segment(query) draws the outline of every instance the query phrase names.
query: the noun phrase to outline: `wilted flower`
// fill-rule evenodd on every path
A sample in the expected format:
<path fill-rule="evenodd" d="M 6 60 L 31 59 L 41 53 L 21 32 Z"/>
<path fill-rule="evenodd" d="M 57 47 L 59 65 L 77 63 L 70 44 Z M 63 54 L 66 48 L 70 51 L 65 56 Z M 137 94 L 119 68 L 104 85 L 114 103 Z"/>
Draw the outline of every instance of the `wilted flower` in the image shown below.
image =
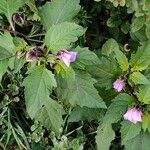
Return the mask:
<path fill-rule="evenodd" d="M 74 62 L 75 61 L 77 56 L 77 52 L 75 51 L 71 51 L 63 50 L 58 53 L 58 54 L 61 60 L 69 67 L 71 62 Z"/>
<path fill-rule="evenodd" d="M 24 24 L 25 20 L 25 14 L 22 12 L 17 12 L 19 13 L 15 13 L 13 16 L 13 21 L 17 24 L 21 26 Z"/>
<path fill-rule="evenodd" d="M 125 113 L 123 117 L 124 117 L 124 119 L 129 121 L 135 124 L 138 122 L 141 122 L 142 120 L 141 115 L 142 117 L 142 113 L 141 109 L 131 108 L 130 107 L 126 113 Z"/>
<path fill-rule="evenodd" d="M 125 85 L 124 80 L 121 76 L 120 78 L 116 80 L 113 84 L 113 88 L 117 91 L 119 92 L 123 90 L 121 89 L 123 89 Z"/>
<path fill-rule="evenodd" d="M 26 56 L 26 60 L 29 61 L 34 61 L 38 59 L 36 58 L 43 56 L 43 52 L 41 48 L 40 47 L 36 47 L 32 49 L 28 52 L 27 52 Z"/>

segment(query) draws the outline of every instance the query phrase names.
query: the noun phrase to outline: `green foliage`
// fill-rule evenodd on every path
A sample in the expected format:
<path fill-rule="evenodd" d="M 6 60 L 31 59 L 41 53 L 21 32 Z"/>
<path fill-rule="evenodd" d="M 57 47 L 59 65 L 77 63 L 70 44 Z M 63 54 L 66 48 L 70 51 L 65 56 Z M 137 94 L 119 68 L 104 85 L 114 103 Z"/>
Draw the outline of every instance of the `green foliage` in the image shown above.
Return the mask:
<path fill-rule="evenodd" d="M 0 54 L 1 58 L 0 56 L 0 61 L 2 61 L 12 57 L 15 55 L 15 46 L 13 42 L 13 39 L 9 33 L 6 33 L 0 36 Z"/>
<path fill-rule="evenodd" d="M 111 89 L 112 87 L 112 82 L 113 82 L 116 75 L 120 73 L 120 69 L 119 71 L 116 61 L 107 59 L 108 58 L 102 57 L 101 56 L 100 61 L 101 63 L 96 65 L 87 67 L 89 72 L 90 72 L 90 75 L 91 73 L 93 77 L 97 79 L 97 81 L 96 86 L 101 87 L 105 87 L 107 89 Z"/>
<path fill-rule="evenodd" d="M 49 50 L 53 52 L 54 53 L 58 52 L 58 51 L 63 49 L 67 49 L 71 48 L 71 43 L 77 41 L 77 37 L 82 36 L 84 34 L 85 30 L 80 26 L 74 23 L 65 22 L 57 25 L 54 25 L 51 27 L 50 28 L 47 32 L 45 38 L 45 42 Z"/>
<path fill-rule="evenodd" d="M 119 149 L 132 150 L 149 150 L 150 144 L 150 82 L 150 23 L 150 0 L 57 0 L 0 0 L 0 105 L 0 149 L 22 149 L 29 150 L 33 149 L 72 150 L 96 150 L 115 150 Z M 127 118 L 123 117 L 126 112 Z M 133 123 L 137 118 L 137 123 Z"/>
<path fill-rule="evenodd" d="M 77 62 L 75 62 L 76 67 L 78 67 L 82 69 L 83 68 L 84 69 L 87 65 L 87 67 L 90 66 L 96 65 L 100 65 L 100 61 L 98 57 L 95 53 L 91 51 L 87 48 L 84 48 L 78 47 L 74 50 L 78 52 L 77 58 Z"/>
<path fill-rule="evenodd" d="M 150 114 L 149 113 L 145 113 L 143 116 L 142 129 L 143 127 L 144 133 L 147 129 L 150 133 Z"/>
<path fill-rule="evenodd" d="M 40 121 L 42 125 L 43 125 L 48 129 L 50 129 L 53 130 L 58 136 L 61 131 L 61 126 L 63 125 L 63 121 L 62 116 L 64 113 L 64 111 L 61 105 L 60 105 L 55 101 L 51 99 L 46 99 L 44 103 L 43 101 L 44 107 L 41 108 L 38 113 L 37 113 L 35 118 Z"/>
<path fill-rule="evenodd" d="M 68 122 L 77 122 L 81 120 L 83 121 L 87 120 L 89 121 L 93 120 L 97 120 L 102 119 L 105 113 L 105 110 L 103 109 L 96 109 L 84 107 L 82 107 L 82 108 L 78 106 L 74 108 L 70 115 L 68 119 Z"/>
<path fill-rule="evenodd" d="M 134 73 L 130 74 L 130 78 L 129 76 L 130 80 L 131 80 L 136 84 L 149 84 L 150 82 L 149 81 L 142 73 L 138 72 L 132 72 Z"/>
<path fill-rule="evenodd" d="M 143 102 L 145 104 L 149 104 L 150 102 L 150 85 L 146 85 L 144 86 L 140 86 L 138 91 L 137 94 L 137 95 L 139 99 L 139 101 Z"/>
<path fill-rule="evenodd" d="M 81 106 L 79 107 L 83 107 L 85 106 L 91 108 L 106 108 L 106 106 L 102 99 L 99 95 L 97 90 L 96 89 L 93 84 L 96 83 L 96 80 L 92 78 L 90 74 L 81 71 L 77 71 L 79 72 L 76 72 L 74 81 L 73 81 L 68 84 L 65 83 L 68 82 L 64 80 L 60 80 L 57 86 L 61 88 L 58 88 L 58 94 L 59 94 L 61 99 L 67 103 L 69 103 L 74 106 L 77 105 Z"/>
<path fill-rule="evenodd" d="M 14 0 L 16 1 L 8 0 L 1 0 L 0 3 L 0 13 L 6 14 L 5 15 L 7 18 L 13 30 L 15 30 L 13 24 L 12 19 L 12 15 L 24 4 L 23 0 Z"/>
<path fill-rule="evenodd" d="M 115 99 L 113 99 L 111 105 L 109 106 L 107 111 L 103 119 L 103 123 L 106 125 L 109 124 L 116 123 L 121 119 L 123 115 L 126 111 L 128 107 L 132 102 L 132 97 L 127 94 L 123 93 L 115 97 Z"/>
<path fill-rule="evenodd" d="M 60 24 L 60 23 L 68 21 L 72 21 L 75 16 L 76 16 L 80 9 L 79 0 L 54 0 L 56 1 L 48 2 L 43 6 L 42 7 L 40 10 L 41 14 L 41 18 L 43 23 L 47 30 L 48 29 L 53 25 L 56 24 Z M 65 30 L 63 29 L 62 29 L 60 30 Z"/>
<path fill-rule="evenodd" d="M 49 94 L 52 90 L 53 87 L 56 87 L 56 82 L 54 77 L 52 73 L 43 66 L 36 66 L 38 67 L 30 68 L 32 69 L 28 71 L 28 75 L 24 81 L 23 85 L 25 86 L 25 93 L 26 107 L 27 111 L 31 118 L 32 118 L 36 117 L 37 113 L 38 113 L 40 108 L 44 105 L 45 105 L 45 100 L 46 102 L 49 98 Z"/>
<path fill-rule="evenodd" d="M 131 139 L 136 137 L 141 131 L 141 123 L 134 124 L 130 122 L 126 121 L 124 121 L 120 124 L 122 125 L 121 129 L 121 133 L 122 143 L 123 145 L 127 144 L 125 143 L 131 140 Z"/>
<path fill-rule="evenodd" d="M 135 32 L 139 30 L 143 27 L 145 22 L 145 18 L 142 16 L 135 18 L 132 23 L 131 30 L 133 32 Z"/>
<path fill-rule="evenodd" d="M 146 133 L 141 132 L 141 133 L 136 136 L 136 137 L 131 139 L 125 144 L 126 150 L 149 150 L 150 144 L 149 142 L 150 134 L 146 132 Z"/>
<path fill-rule="evenodd" d="M 103 127 L 99 126 L 98 129 L 96 138 L 97 148 L 99 150 L 109 150 L 110 144 L 111 146 L 111 141 L 114 139 L 115 135 L 114 131 L 112 129 L 111 125 L 107 124 L 109 125 L 107 125 Z"/>
<path fill-rule="evenodd" d="M 108 39 L 103 45 L 102 47 L 101 54 L 108 56 L 109 56 L 116 50 L 114 49 L 119 49 L 118 43 L 113 39 Z"/>
<path fill-rule="evenodd" d="M 150 53 L 149 48 L 150 50 L 150 45 L 149 41 L 142 43 L 142 45 L 140 46 L 135 54 L 132 54 L 131 61 L 130 59 L 130 63 L 134 70 L 141 71 L 146 69 L 150 63 L 150 58 L 149 60 L 150 55 L 149 55 Z"/>

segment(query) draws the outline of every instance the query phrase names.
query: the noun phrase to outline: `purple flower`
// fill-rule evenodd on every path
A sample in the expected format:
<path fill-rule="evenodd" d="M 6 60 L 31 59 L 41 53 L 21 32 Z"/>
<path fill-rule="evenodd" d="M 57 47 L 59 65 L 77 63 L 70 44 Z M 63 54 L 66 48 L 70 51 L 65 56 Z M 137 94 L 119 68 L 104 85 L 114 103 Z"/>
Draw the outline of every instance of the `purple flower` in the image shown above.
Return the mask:
<path fill-rule="evenodd" d="M 28 52 L 27 52 L 26 56 L 26 60 L 31 62 L 32 61 L 38 60 L 37 59 L 38 57 L 42 57 L 43 56 L 43 52 L 41 48 L 40 47 L 36 47 L 32 49 Z"/>
<path fill-rule="evenodd" d="M 141 115 L 142 117 L 142 113 L 141 109 L 131 108 L 130 107 L 126 113 L 125 113 L 123 117 L 124 117 L 124 119 L 129 121 L 135 124 L 138 122 L 141 122 L 142 120 Z"/>
<path fill-rule="evenodd" d="M 75 61 L 77 56 L 77 52 L 75 51 L 71 51 L 63 50 L 58 53 L 58 54 L 60 58 L 66 65 L 67 66 L 69 67 L 71 62 L 74 62 Z"/>
<path fill-rule="evenodd" d="M 116 80 L 113 84 L 113 88 L 118 92 L 122 91 L 122 90 L 124 87 L 125 86 L 124 79 L 120 77 L 120 78 Z"/>

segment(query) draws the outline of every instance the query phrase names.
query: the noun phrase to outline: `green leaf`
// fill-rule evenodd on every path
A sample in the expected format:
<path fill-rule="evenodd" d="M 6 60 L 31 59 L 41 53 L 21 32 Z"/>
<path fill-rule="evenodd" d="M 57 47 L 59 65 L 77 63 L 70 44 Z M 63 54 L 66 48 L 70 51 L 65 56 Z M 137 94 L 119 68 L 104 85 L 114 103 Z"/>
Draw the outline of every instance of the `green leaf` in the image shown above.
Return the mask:
<path fill-rule="evenodd" d="M 92 78 L 90 74 L 81 71 L 77 71 L 75 75 L 75 80 L 71 82 L 69 83 L 71 84 L 65 84 L 67 83 L 67 79 L 65 80 L 59 80 L 58 87 L 61 87 L 59 88 L 58 89 L 58 93 L 60 98 L 67 103 L 69 103 L 74 106 L 77 105 L 81 106 L 79 107 L 83 107 L 85 106 L 91 108 L 106 108 L 106 106 L 102 99 L 99 95 L 98 92 L 94 86 L 94 85 L 96 82 L 96 80 Z"/>
<path fill-rule="evenodd" d="M 8 65 L 8 60 L 6 59 L 2 61 L 0 61 L 0 82 L 1 80 L 3 75 L 6 73 Z"/>
<path fill-rule="evenodd" d="M 122 23 L 121 27 L 121 31 L 125 34 L 127 34 L 128 33 L 130 29 L 130 25 L 129 21 L 125 21 L 127 22 Z"/>
<path fill-rule="evenodd" d="M 150 141 L 149 143 L 150 139 L 149 141 L 150 137 L 150 134 L 148 132 L 146 133 L 141 132 L 141 133 L 134 138 L 129 140 L 125 145 L 125 149 L 128 150 L 149 150 L 150 148 Z"/>
<path fill-rule="evenodd" d="M 141 131 L 141 123 L 134 124 L 128 121 L 124 121 L 120 124 L 122 125 L 121 130 L 121 134 L 122 142 L 123 146 L 128 140 L 130 140 L 138 135 Z"/>
<path fill-rule="evenodd" d="M 55 101 L 51 99 L 46 99 L 44 102 L 44 107 L 41 108 L 39 112 L 36 116 L 35 118 L 39 121 L 40 121 L 42 125 L 46 127 L 47 129 L 51 129 L 52 130 L 58 135 L 60 132 L 61 126 L 63 125 L 63 121 L 62 116 L 64 113 L 64 111 L 61 105 L 60 105 Z"/>
<path fill-rule="evenodd" d="M 81 120 L 83 121 L 87 120 L 89 121 L 93 120 L 97 120 L 102 119 L 105 113 L 105 110 L 103 109 L 96 109 L 84 107 L 82 107 L 82 108 L 78 106 L 74 108 L 70 115 L 68 119 L 68 122 L 77 122 Z"/>
<path fill-rule="evenodd" d="M 38 9 L 36 8 L 35 1 L 33 0 L 26 0 L 25 3 L 29 6 L 32 11 L 38 15 L 39 13 Z"/>
<path fill-rule="evenodd" d="M 134 32 L 135 32 L 141 29 L 143 26 L 145 22 L 145 20 L 144 16 L 140 16 L 140 17 L 135 18 L 132 23 L 131 27 L 131 31 Z"/>
<path fill-rule="evenodd" d="M 13 39 L 9 33 L 4 33 L 4 34 L 0 36 L 0 61 L 2 61 L 6 59 L 8 59 L 14 56 L 16 51 L 15 50 L 15 46 L 13 42 Z"/>
<path fill-rule="evenodd" d="M 132 80 L 135 84 L 150 84 L 149 80 L 142 74 L 139 72 L 133 72 L 132 75 L 131 73 L 129 77 L 131 81 Z"/>
<path fill-rule="evenodd" d="M 104 57 L 101 57 L 100 61 L 101 63 L 97 65 L 88 66 L 87 69 L 90 74 L 97 80 L 96 86 L 101 87 L 107 87 L 105 88 L 110 89 L 112 88 L 112 84 L 116 75 L 120 73 L 120 69 L 117 64 L 116 61 L 110 60 Z"/>
<path fill-rule="evenodd" d="M 107 125 L 108 124 L 116 123 L 121 119 L 123 115 L 126 111 L 128 107 L 132 102 L 133 101 L 131 96 L 127 95 L 129 94 L 122 93 L 120 94 L 113 99 L 111 105 L 109 106 L 107 111 L 103 119 L 103 124 Z"/>
<path fill-rule="evenodd" d="M 47 31 L 45 39 L 45 42 L 49 50 L 50 50 L 54 53 L 56 53 L 60 50 L 64 49 L 68 49 L 71 48 L 71 43 L 77 41 L 78 37 L 83 35 L 85 31 L 85 29 L 82 29 L 84 28 L 74 23 L 65 22 L 60 24 L 54 25 Z"/>
<path fill-rule="evenodd" d="M 42 21 L 46 29 L 49 29 L 52 25 L 61 23 L 67 21 L 72 21 L 72 19 L 76 16 L 80 9 L 79 0 L 54 0 L 56 1 L 48 2 L 40 9 L 40 10 L 42 17 Z"/>
<path fill-rule="evenodd" d="M 78 52 L 77 57 L 77 59 L 74 64 L 77 66 L 79 66 L 81 68 L 85 68 L 87 66 L 91 66 L 100 64 L 100 61 L 98 57 L 95 53 L 91 51 L 87 48 L 82 48 L 78 46 L 78 48 L 77 46 L 74 50 Z"/>
<path fill-rule="evenodd" d="M 109 150 L 111 143 L 111 141 L 115 138 L 115 134 L 113 130 L 112 129 L 111 125 L 107 125 L 103 127 L 99 126 L 97 131 L 96 142 L 97 146 L 97 150 Z"/>
<path fill-rule="evenodd" d="M 75 78 L 75 73 L 73 69 L 71 68 L 73 67 L 67 67 L 64 63 L 60 61 L 61 62 L 58 62 L 56 66 L 56 71 L 58 75 L 59 73 L 62 77 L 63 78 L 70 78 L 70 80 L 74 80 Z"/>
<path fill-rule="evenodd" d="M 141 85 L 139 88 L 139 89 L 137 93 L 137 94 L 139 101 L 143 102 L 145 104 L 150 104 L 150 85 Z"/>
<path fill-rule="evenodd" d="M 150 114 L 149 113 L 145 113 L 142 118 L 142 127 L 144 131 L 144 133 L 147 129 L 150 133 Z"/>
<path fill-rule="evenodd" d="M 22 8 L 23 3 L 24 4 L 23 0 L 1 0 L 0 3 L 0 13 L 6 14 L 5 15 L 7 18 L 13 30 L 15 30 L 13 26 L 12 20 L 12 16 L 21 6 Z"/>
<path fill-rule="evenodd" d="M 118 43 L 113 39 L 108 39 L 103 45 L 101 52 L 101 54 L 108 56 L 111 56 L 112 54 L 115 50 L 115 49 L 119 49 Z"/>
<path fill-rule="evenodd" d="M 36 115 L 39 109 L 44 105 L 46 100 L 49 99 L 49 95 L 53 87 L 56 87 L 56 82 L 53 74 L 43 66 L 37 66 L 28 71 L 28 75 L 25 79 L 23 83 L 23 84 L 25 87 L 25 99 L 26 107 L 27 111 L 31 118 L 34 118 Z"/>
<path fill-rule="evenodd" d="M 15 46 L 13 42 L 13 39 L 9 33 L 4 33 L 4 34 L 0 36 L 0 82 L 1 80 L 3 75 L 7 70 L 8 65 L 9 61 L 9 59 L 15 55 Z"/>
<path fill-rule="evenodd" d="M 125 54 L 120 50 L 119 51 L 119 46 L 115 48 L 114 51 L 116 58 L 120 66 L 120 67 L 123 71 L 127 71 L 129 69 L 129 65 L 128 60 Z"/>
<path fill-rule="evenodd" d="M 113 54 L 114 51 L 115 55 L 115 56 L 120 66 L 120 67 L 123 71 L 127 71 L 129 67 L 128 59 L 127 58 L 123 52 L 119 49 L 119 46 L 117 42 L 113 39 L 109 39 L 103 46 L 102 48 L 102 52 L 100 52 L 104 55 L 109 56 Z"/>
<path fill-rule="evenodd" d="M 147 18 L 145 23 L 146 29 L 145 29 L 147 37 L 148 38 L 150 38 L 150 19 L 148 18 Z"/>
<path fill-rule="evenodd" d="M 144 70 L 149 66 L 150 62 L 150 49 L 149 51 L 150 47 L 150 41 L 146 41 L 148 42 L 143 42 L 142 44 L 138 49 L 136 53 L 132 55 L 130 62 L 130 64 L 133 69 L 133 70 L 140 71 Z"/>

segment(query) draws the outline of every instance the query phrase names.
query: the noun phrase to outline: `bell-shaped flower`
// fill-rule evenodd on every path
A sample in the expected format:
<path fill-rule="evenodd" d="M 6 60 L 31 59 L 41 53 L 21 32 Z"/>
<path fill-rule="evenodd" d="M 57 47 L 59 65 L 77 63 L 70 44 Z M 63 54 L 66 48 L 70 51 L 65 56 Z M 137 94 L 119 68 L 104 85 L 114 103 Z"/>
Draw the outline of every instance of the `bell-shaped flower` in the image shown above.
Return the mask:
<path fill-rule="evenodd" d="M 127 112 L 125 113 L 123 117 L 124 117 L 124 119 L 129 121 L 135 124 L 138 122 L 141 122 L 142 120 L 142 110 L 140 109 L 133 108 L 129 108 Z"/>
<path fill-rule="evenodd" d="M 113 87 L 117 92 L 121 92 L 125 85 L 124 79 L 121 77 L 120 78 L 116 80 L 113 84 Z"/>
<path fill-rule="evenodd" d="M 62 50 L 58 53 L 58 55 L 61 61 L 63 61 L 66 65 L 67 66 L 69 67 L 71 62 L 74 62 L 75 61 L 77 56 L 77 52 L 76 51 L 72 51 Z"/>

